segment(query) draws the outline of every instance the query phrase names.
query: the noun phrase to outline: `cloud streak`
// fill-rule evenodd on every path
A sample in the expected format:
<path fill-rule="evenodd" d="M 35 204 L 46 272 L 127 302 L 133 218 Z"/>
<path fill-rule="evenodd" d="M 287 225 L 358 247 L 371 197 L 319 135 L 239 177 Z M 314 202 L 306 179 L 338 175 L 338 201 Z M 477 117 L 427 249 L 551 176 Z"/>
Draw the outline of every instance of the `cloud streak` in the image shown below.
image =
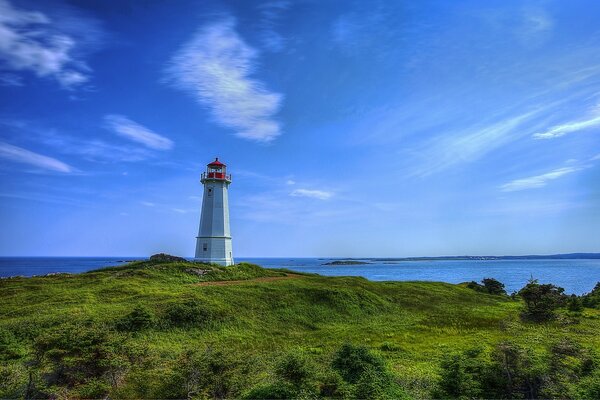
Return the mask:
<path fill-rule="evenodd" d="M 124 116 L 118 115 L 107 115 L 104 119 L 108 128 L 112 130 L 119 135 L 133 141 L 144 145 L 149 148 L 157 150 L 168 150 L 173 148 L 174 144 L 171 140 L 150 130 L 146 127 Z"/>
<path fill-rule="evenodd" d="M 6 0 L 0 0 L 0 64 L 5 70 L 20 71 L 29 71 L 40 77 L 50 77 L 55 79 L 63 88 L 70 89 L 77 87 L 89 80 L 91 70 L 81 58 L 81 47 L 87 42 L 91 42 L 98 33 L 92 21 L 70 15 L 64 15 L 54 20 L 44 13 L 16 8 Z"/>
<path fill-rule="evenodd" d="M 548 130 L 544 132 L 535 133 L 533 136 L 536 139 L 551 139 L 561 137 L 570 133 L 575 132 L 586 129 L 596 126 L 600 125 L 600 115 L 586 120 L 574 121 L 559 125 L 557 125 Z"/>
<path fill-rule="evenodd" d="M 505 192 L 510 192 L 538 188 L 546 186 L 548 182 L 584 169 L 580 167 L 562 167 L 540 175 L 519 179 L 514 180 L 501 186 L 501 190 Z"/>
<path fill-rule="evenodd" d="M 325 191 L 318 190 L 300 189 L 296 189 L 290 193 L 290 196 L 297 197 L 305 197 L 317 199 L 322 200 L 326 200 L 330 199 L 334 193 Z"/>
<path fill-rule="evenodd" d="M 280 123 L 273 118 L 279 110 L 283 96 L 266 89 L 264 83 L 251 77 L 256 67 L 257 51 L 246 43 L 235 30 L 235 23 L 231 17 L 221 21 L 204 26 L 173 57 L 167 71 L 167 81 L 193 95 L 199 103 L 208 107 L 217 123 L 227 128 L 235 130 L 238 137 L 260 142 L 270 142 L 282 133 Z"/>
<path fill-rule="evenodd" d="M 74 171 L 72 167 L 65 163 L 54 158 L 42 155 L 20 147 L 14 146 L 4 142 L 0 142 L 0 158 L 15 162 L 29 165 L 46 170 L 55 172 L 70 173 Z"/>
<path fill-rule="evenodd" d="M 426 142 L 420 152 L 426 155 L 426 163 L 414 171 L 414 175 L 424 177 L 458 164 L 477 160 L 494 150 L 511 142 L 519 137 L 518 131 L 540 111 L 532 111 L 498 121 L 489 125 L 481 127 L 473 127 L 465 132 L 457 132 L 451 135 L 446 134 L 437 136 Z"/>

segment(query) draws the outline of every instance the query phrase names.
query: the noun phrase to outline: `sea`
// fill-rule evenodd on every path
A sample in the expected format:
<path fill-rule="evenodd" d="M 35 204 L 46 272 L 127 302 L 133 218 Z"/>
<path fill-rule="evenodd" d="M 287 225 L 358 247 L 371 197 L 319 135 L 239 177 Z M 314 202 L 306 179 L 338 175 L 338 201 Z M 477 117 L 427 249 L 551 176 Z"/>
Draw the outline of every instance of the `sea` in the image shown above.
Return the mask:
<path fill-rule="evenodd" d="M 531 278 L 536 279 L 541 283 L 551 283 L 564 288 L 566 293 L 580 295 L 591 291 L 600 279 L 600 259 L 542 259 L 492 260 L 400 260 L 354 259 L 368 264 L 350 265 L 324 265 L 340 258 L 236 258 L 236 262 L 250 262 L 269 268 L 283 268 L 300 272 L 315 273 L 328 276 L 360 276 L 373 281 L 435 281 L 451 283 L 458 283 L 470 281 L 479 281 L 484 278 L 494 278 L 504 283 L 508 292 L 519 291 Z M 57 273 L 79 273 L 110 266 L 117 266 L 133 260 L 141 260 L 145 257 L 0 257 L 0 277 L 23 276 L 36 276 Z"/>

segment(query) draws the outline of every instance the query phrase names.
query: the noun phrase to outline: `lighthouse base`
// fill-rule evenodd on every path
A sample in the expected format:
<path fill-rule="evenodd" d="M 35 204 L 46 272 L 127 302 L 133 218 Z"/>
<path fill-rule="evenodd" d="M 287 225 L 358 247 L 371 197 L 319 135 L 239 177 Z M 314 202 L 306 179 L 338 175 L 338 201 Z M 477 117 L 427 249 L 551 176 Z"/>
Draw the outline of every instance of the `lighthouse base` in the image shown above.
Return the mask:
<path fill-rule="evenodd" d="M 197 237 L 197 241 L 195 255 L 195 260 L 200 262 L 209 263 L 214 263 L 225 266 L 233 265 L 234 261 L 232 255 L 232 244 L 231 237 Z"/>

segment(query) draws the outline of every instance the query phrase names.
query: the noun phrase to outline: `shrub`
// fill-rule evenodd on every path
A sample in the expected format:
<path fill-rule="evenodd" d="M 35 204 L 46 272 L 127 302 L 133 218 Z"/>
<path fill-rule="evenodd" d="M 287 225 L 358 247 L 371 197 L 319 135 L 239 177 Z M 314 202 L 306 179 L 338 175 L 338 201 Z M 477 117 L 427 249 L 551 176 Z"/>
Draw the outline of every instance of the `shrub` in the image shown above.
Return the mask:
<path fill-rule="evenodd" d="M 275 368 L 275 373 L 278 378 L 287 382 L 296 387 L 300 387 L 308 385 L 314 378 L 314 367 L 310 362 L 307 357 L 297 352 L 287 354 L 287 355 L 280 359 Z"/>
<path fill-rule="evenodd" d="M 468 282 L 466 286 L 467 288 L 481 292 L 490 294 L 495 295 L 507 295 L 504 284 L 497 280 L 493 278 L 484 278 L 481 284 L 474 281 Z"/>
<path fill-rule="evenodd" d="M 385 398 L 396 399 L 401 399 L 406 397 L 404 391 L 394 380 L 391 374 L 388 370 L 383 359 L 379 356 L 374 354 L 367 348 L 363 346 L 356 346 L 349 344 L 344 344 L 335 354 L 332 362 L 332 366 L 346 382 L 352 385 L 351 388 L 355 399 L 381 399 Z"/>
<path fill-rule="evenodd" d="M 481 361 L 476 358 L 480 353 L 479 349 L 463 353 L 446 355 L 441 364 L 441 371 L 438 391 L 433 396 L 439 398 L 466 399 L 477 398 L 481 396 L 481 379 L 483 366 Z"/>
<path fill-rule="evenodd" d="M 238 370 L 240 362 L 232 357 L 232 355 L 221 350 L 209 347 L 201 351 L 191 350 L 182 354 L 177 362 L 177 366 L 172 371 L 172 375 L 165 378 L 164 383 L 154 396 L 162 398 L 212 398 L 217 399 L 238 397 L 238 391 L 236 382 L 242 376 L 242 372 Z"/>
<path fill-rule="evenodd" d="M 499 281 L 493 278 L 484 278 L 482 281 L 483 286 L 485 291 L 490 294 L 495 295 L 506 295 L 505 285 Z"/>
<path fill-rule="evenodd" d="M 168 323 L 173 326 L 203 326 L 216 319 L 217 317 L 216 313 L 205 306 L 197 299 L 191 299 L 183 302 L 174 303 L 168 306 L 165 313 L 165 318 Z"/>
<path fill-rule="evenodd" d="M 564 289 L 551 284 L 539 284 L 537 280 L 530 280 L 527 285 L 518 292 L 518 293 L 525 303 L 525 312 L 521 315 L 525 319 L 539 322 L 549 320 L 555 317 L 554 311 L 559 307 L 564 304 L 565 300 Z"/>
<path fill-rule="evenodd" d="M 20 358 L 26 353 L 23 347 L 16 338 L 14 334 L 10 331 L 4 329 L 0 329 L 0 361 L 6 361 Z"/>
<path fill-rule="evenodd" d="M 152 327 L 155 323 L 155 319 L 154 315 L 150 310 L 143 306 L 138 305 L 128 314 L 119 320 L 116 325 L 117 329 L 124 331 L 136 332 L 145 329 Z"/>
<path fill-rule="evenodd" d="M 575 295 L 572 295 L 567 301 L 567 309 L 572 312 L 581 312 L 583 309 L 583 303 L 581 298 Z"/>
<path fill-rule="evenodd" d="M 582 296 L 582 304 L 584 307 L 593 308 L 600 308 L 600 282 L 598 282 L 595 286 L 593 290 L 589 293 Z"/>
<path fill-rule="evenodd" d="M 382 373 L 374 368 L 369 366 L 363 373 L 354 388 L 353 397 L 358 400 L 367 399 L 391 399 L 398 400 L 407 398 L 407 396 L 399 385 L 393 381 L 391 374 L 387 373 Z"/>
<path fill-rule="evenodd" d="M 495 346 L 490 356 L 492 362 L 483 370 L 482 385 L 484 398 L 529 398 L 533 399 L 538 398 L 543 383 L 545 379 L 544 364 L 538 362 L 534 354 L 530 351 L 526 350 L 511 342 L 505 341 Z"/>
<path fill-rule="evenodd" d="M 319 392 L 320 396 L 328 398 L 348 398 L 350 395 L 350 391 L 348 385 L 336 371 L 327 371 L 324 375 L 320 377 L 319 388 Z"/>
<path fill-rule="evenodd" d="M 370 352 L 368 348 L 363 346 L 355 346 L 346 342 L 335 354 L 332 363 L 332 367 L 341 375 L 344 380 L 350 383 L 355 384 L 368 369 L 375 371 L 379 373 L 384 373 L 386 369 L 383 359 Z"/>
<path fill-rule="evenodd" d="M 252 400 L 277 400 L 298 399 L 299 397 L 295 387 L 289 384 L 281 383 L 273 383 L 271 384 L 266 384 L 257 386 L 250 390 L 244 397 L 245 399 Z"/>
<path fill-rule="evenodd" d="M 123 374 L 128 367 L 128 362 L 124 354 L 122 338 L 114 332 L 108 331 L 105 327 L 86 324 L 81 325 L 62 325 L 37 337 L 34 343 L 35 359 L 39 365 L 39 369 L 47 371 L 44 377 L 46 386 L 58 385 L 70 387 L 81 386 L 91 382 L 95 379 L 104 381 L 110 377 L 117 377 Z M 95 388 L 108 387 L 96 381 Z M 101 393 L 96 393 L 98 398 L 104 396 L 107 392 Z"/>

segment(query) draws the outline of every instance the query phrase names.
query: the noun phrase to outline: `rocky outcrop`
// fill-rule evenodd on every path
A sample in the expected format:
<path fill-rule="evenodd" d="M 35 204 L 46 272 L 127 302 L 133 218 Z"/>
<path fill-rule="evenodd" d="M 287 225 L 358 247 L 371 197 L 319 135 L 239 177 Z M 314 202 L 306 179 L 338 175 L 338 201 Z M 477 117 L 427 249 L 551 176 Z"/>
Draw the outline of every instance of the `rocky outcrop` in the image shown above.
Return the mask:
<path fill-rule="evenodd" d="M 185 262 L 188 261 L 184 258 L 167 254 L 165 253 L 159 253 L 151 256 L 149 260 L 152 262 Z"/>

